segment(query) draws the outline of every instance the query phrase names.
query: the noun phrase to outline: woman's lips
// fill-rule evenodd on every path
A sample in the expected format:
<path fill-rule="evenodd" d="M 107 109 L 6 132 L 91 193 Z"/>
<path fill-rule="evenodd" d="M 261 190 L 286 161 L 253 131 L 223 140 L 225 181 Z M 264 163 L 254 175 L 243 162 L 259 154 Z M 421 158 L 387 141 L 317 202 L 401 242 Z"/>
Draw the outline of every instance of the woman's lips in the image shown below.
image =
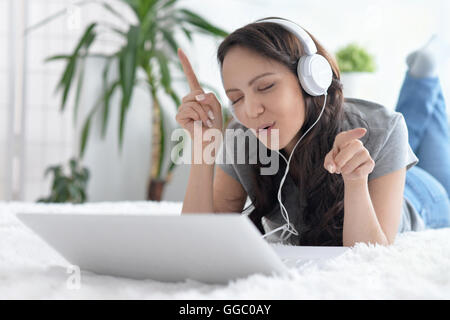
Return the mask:
<path fill-rule="evenodd" d="M 275 122 L 276 121 L 272 121 L 265 123 L 257 128 L 259 129 L 257 130 L 265 128 L 274 124 Z"/>
<path fill-rule="evenodd" d="M 273 129 L 275 126 L 276 122 L 274 122 L 271 126 L 266 129 L 262 128 L 263 129 L 258 129 L 258 133 L 263 133 L 265 132 L 270 133 L 271 129 Z"/>

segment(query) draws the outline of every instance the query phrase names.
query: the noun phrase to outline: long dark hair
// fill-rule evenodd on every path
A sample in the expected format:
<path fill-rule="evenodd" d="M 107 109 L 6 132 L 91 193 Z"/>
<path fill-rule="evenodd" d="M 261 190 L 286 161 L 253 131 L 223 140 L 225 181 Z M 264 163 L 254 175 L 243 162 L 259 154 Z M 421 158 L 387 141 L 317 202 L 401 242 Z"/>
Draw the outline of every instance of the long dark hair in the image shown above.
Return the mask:
<path fill-rule="evenodd" d="M 328 96 L 325 108 L 321 118 L 294 150 L 291 161 L 289 174 L 293 177 L 296 187 L 305 192 L 305 204 L 301 226 L 295 225 L 300 234 L 299 238 L 290 236 L 290 243 L 297 245 L 342 245 L 342 238 L 344 207 L 344 184 L 341 176 L 328 173 L 323 167 L 323 162 L 326 154 L 331 150 L 335 137 L 342 129 L 344 99 L 338 66 L 335 60 L 311 34 L 305 30 L 310 35 L 316 46 L 318 53 L 325 57 L 331 65 L 333 73 L 332 82 L 327 92 Z M 300 57 L 305 54 L 302 44 L 294 35 L 279 25 L 274 23 L 256 21 L 236 30 L 225 38 L 218 48 L 217 56 L 221 69 L 226 54 L 233 46 L 240 46 L 251 50 L 258 54 L 281 63 L 290 69 L 293 74 L 297 77 L 297 62 Z M 254 208 L 249 217 L 263 234 L 262 218 L 274 209 L 278 203 L 277 196 L 280 180 L 280 174 L 272 175 L 260 175 L 261 162 L 252 165 L 254 193 L 251 199 Z M 319 115 L 324 101 L 324 96 L 315 97 L 310 95 L 301 88 L 305 102 L 305 121 L 298 134 L 298 138 L 315 122 Z M 280 158 L 280 172 L 284 173 L 287 164 Z M 279 150 L 287 157 L 285 150 Z"/>

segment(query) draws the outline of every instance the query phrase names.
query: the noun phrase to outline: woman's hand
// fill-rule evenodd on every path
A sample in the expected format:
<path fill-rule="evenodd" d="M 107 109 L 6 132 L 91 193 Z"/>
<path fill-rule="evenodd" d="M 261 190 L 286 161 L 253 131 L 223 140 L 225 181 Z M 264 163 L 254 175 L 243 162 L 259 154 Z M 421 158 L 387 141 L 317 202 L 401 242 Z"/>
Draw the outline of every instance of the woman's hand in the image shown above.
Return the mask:
<path fill-rule="evenodd" d="M 221 106 L 216 96 L 212 93 L 205 93 L 201 87 L 188 59 L 182 50 L 178 48 L 178 55 L 188 82 L 191 92 L 182 98 L 182 102 L 177 111 L 176 120 L 181 126 L 189 132 L 192 140 L 194 140 L 194 121 L 201 121 L 202 125 L 202 134 L 205 129 L 212 128 L 219 129 L 222 133 L 222 117 Z"/>
<path fill-rule="evenodd" d="M 373 170 L 375 163 L 359 138 L 363 137 L 367 131 L 365 128 L 355 128 L 355 129 L 344 131 L 338 134 L 335 139 L 332 150 L 326 155 L 324 162 L 325 169 L 332 173 L 342 174 L 344 181 L 366 180 L 368 176 Z"/>

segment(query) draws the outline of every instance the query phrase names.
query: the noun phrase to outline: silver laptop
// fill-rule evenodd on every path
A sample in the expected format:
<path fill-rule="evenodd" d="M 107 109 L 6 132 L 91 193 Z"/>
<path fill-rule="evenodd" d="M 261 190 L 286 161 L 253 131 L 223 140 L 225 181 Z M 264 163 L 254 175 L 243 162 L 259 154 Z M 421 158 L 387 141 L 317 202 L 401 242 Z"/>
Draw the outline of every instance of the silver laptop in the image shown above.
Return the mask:
<path fill-rule="evenodd" d="M 163 215 L 75 214 L 17 213 L 17 217 L 64 257 L 67 261 L 81 269 L 100 274 L 140 279 L 149 279 L 172 282 L 190 279 L 208 283 L 223 283 L 258 273 L 268 275 L 287 273 L 288 267 L 312 260 L 322 260 L 341 254 L 347 248 L 337 247 L 300 247 L 272 245 L 262 238 L 260 233 L 247 216 L 236 214 L 202 214 Z"/>

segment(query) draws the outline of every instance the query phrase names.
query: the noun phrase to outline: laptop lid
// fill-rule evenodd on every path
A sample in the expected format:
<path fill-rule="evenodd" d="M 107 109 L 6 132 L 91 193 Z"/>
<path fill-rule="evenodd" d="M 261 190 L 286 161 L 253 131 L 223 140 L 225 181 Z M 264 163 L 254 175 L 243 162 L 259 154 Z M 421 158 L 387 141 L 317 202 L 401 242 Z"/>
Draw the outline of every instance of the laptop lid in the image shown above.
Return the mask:
<path fill-rule="evenodd" d="M 188 279 L 209 283 L 225 283 L 231 280 L 248 276 L 256 273 L 269 274 L 286 272 L 287 268 L 270 245 L 262 238 L 258 230 L 246 216 L 235 214 L 201 214 L 163 215 L 99 214 L 66 214 L 18 213 L 17 217 L 72 264 L 78 266 L 83 270 L 87 270 L 100 274 L 127 277 L 137 279 L 150 279 L 173 282 Z"/>

